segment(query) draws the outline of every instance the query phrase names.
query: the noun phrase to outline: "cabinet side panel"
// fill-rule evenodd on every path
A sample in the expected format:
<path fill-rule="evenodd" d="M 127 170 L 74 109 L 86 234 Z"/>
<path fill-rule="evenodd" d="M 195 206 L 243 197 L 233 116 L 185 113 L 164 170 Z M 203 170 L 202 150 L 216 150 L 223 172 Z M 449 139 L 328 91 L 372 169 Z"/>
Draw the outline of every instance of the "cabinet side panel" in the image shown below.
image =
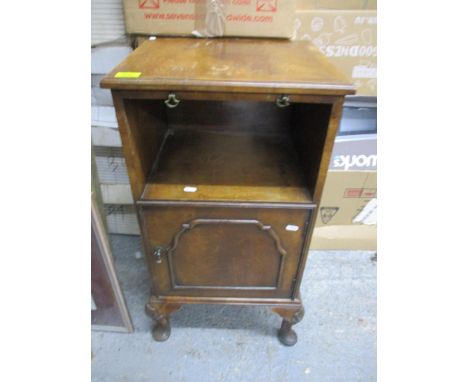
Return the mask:
<path fill-rule="evenodd" d="M 310 165 L 308 176 L 312 176 L 309 180 L 313 186 L 310 191 L 313 193 L 313 201 L 319 206 L 333 148 L 334 142 L 341 118 L 344 99 L 338 99 L 332 106 L 327 118 L 324 112 L 318 114 L 316 117 L 322 127 L 318 136 L 314 143 L 311 145 L 308 151 L 304 142 L 295 141 L 304 166 L 308 166 L 303 160 L 307 159 L 307 155 L 314 160 L 320 155 L 319 162 L 314 165 Z M 300 260 L 300 263 L 296 277 L 296 283 L 293 294 L 293 298 L 299 297 L 299 290 L 302 279 L 308 252 L 313 232 L 319 209 L 317 208 L 313 213 L 311 218 L 309 227 L 305 241 L 305 249 Z M 310 139 L 312 129 L 306 129 L 305 119 L 299 119 L 302 123 L 293 126 L 296 130 L 295 139 L 307 136 L 307 132 Z M 325 123 L 325 129 L 322 128 Z M 322 142 L 320 148 L 320 139 Z"/>
<path fill-rule="evenodd" d="M 318 185 L 319 173 L 322 159 L 322 155 L 325 145 L 332 106 L 331 104 L 295 104 L 293 107 L 292 127 L 291 125 L 293 141 L 297 151 L 306 179 L 307 185 L 311 195 L 316 196 L 315 191 Z M 319 202 L 313 198 L 315 203 Z"/>
<path fill-rule="evenodd" d="M 165 105 L 161 102 L 123 99 L 119 93 L 114 90 L 113 95 L 114 105 L 116 110 L 120 133 L 125 157 L 131 183 L 133 196 L 134 200 L 139 200 L 144 187 L 146 179 L 153 165 L 159 151 L 163 143 L 167 129 Z"/>
<path fill-rule="evenodd" d="M 313 196 L 313 200 L 319 205 L 328 170 L 335 139 L 339 126 L 341 120 L 344 98 L 341 98 L 333 104 L 327 123 L 327 127 L 326 134 L 324 138 L 323 151 L 322 149 L 320 164 L 318 170 L 318 175 Z"/>

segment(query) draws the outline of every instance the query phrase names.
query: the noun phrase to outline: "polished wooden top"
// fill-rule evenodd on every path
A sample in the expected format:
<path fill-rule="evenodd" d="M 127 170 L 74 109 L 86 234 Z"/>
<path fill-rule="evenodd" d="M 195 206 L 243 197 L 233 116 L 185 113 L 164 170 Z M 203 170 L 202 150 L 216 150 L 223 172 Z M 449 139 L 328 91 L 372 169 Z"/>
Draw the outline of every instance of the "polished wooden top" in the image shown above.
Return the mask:
<path fill-rule="evenodd" d="M 102 87 L 116 89 L 139 90 L 179 90 L 229 92 L 241 92 L 334 95 L 355 94 L 355 88 L 345 76 L 329 62 L 323 54 L 309 42 L 280 40 L 252 39 L 233 39 L 160 38 L 152 41 L 146 41 L 105 77 L 101 83 Z M 139 76 L 135 78 L 124 78 L 129 76 Z"/>

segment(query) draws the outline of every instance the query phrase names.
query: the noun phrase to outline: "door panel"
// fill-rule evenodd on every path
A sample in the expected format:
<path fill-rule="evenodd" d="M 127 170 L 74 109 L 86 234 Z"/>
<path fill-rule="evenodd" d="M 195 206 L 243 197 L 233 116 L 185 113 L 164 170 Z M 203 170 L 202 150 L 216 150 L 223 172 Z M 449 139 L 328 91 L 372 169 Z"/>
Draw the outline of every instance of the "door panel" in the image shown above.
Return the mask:
<path fill-rule="evenodd" d="M 196 219 L 184 225 L 176 236 L 176 240 L 167 254 L 173 276 L 173 283 L 175 288 L 184 287 L 235 287 L 276 288 L 280 276 L 283 257 L 286 253 L 282 247 L 279 239 L 270 226 L 266 226 L 257 220 L 235 219 Z M 259 268 L 263 272 L 258 272 Z"/>
<path fill-rule="evenodd" d="M 148 245 L 146 249 L 148 261 L 153 277 L 153 285 L 156 294 L 188 296 L 197 295 L 220 297 L 248 296 L 253 297 L 289 297 L 303 248 L 311 210 L 297 209 L 185 207 L 172 206 L 168 207 L 140 206 L 140 213 L 144 234 Z M 158 257 L 152 254 L 159 248 Z M 291 230 L 290 226 L 298 228 Z"/>

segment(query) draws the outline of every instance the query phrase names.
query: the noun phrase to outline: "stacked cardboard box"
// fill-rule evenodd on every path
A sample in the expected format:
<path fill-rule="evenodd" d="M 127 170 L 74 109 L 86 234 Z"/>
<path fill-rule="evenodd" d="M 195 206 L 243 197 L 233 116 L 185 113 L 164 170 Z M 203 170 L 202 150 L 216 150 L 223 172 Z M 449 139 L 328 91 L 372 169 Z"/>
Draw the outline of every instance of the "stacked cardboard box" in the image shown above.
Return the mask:
<path fill-rule="evenodd" d="M 336 139 L 331 162 L 318 212 L 316 225 L 311 245 L 311 249 L 345 249 L 376 250 L 377 172 L 376 133 L 369 135 L 359 135 L 341 136 Z M 357 96 L 375 97 L 377 93 L 377 0 L 297 0 L 297 9 L 295 18 L 293 39 L 308 41 L 316 46 L 340 69 L 357 85 Z M 375 132 L 376 120 L 372 118 L 356 118 L 347 120 L 345 115 L 341 123 L 363 132 L 368 128 Z M 368 110 L 364 103 L 364 108 L 355 110 Z"/>
<path fill-rule="evenodd" d="M 296 9 L 299 10 L 327 9 L 332 10 L 346 10 L 371 9 L 373 10 L 377 9 L 377 0 L 296 0 Z"/>
<path fill-rule="evenodd" d="M 291 38 L 295 6 L 295 0 L 166 0 L 124 0 L 124 9 L 127 33 L 132 34 L 157 35 L 190 35 L 211 37 L 213 36 L 270 37 Z"/>
<path fill-rule="evenodd" d="M 366 96 L 377 96 L 377 23 L 376 2 L 364 0 L 299 0 L 295 18 L 293 39 L 309 41 L 316 46 L 340 69 L 352 80 L 357 87 L 357 95 Z"/>
<path fill-rule="evenodd" d="M 336 139 L 329 170 L 324 189 L 321 204 L 317 212 L 318 214 L 311 246 L 312 249 L 335 249 L 376 250 L 376 233 L 377 193 L 377 176 L 376 133 L 367 135 L 361 135 L 341 136 Z"/>
<path fill-rule="evenodd" d="M 107 226 L 110 233 L 139 234 L 125 162 L 121 150 L 121 142 L 114 108 L 110 91 L 99 87 L 99 83 L 103 76 L 119 63 L 131 52 L 131 48 L 124 44 L 98 47 L 92 49 L 91 98 L 92 105 L 91 124 L 92 142 L 94 146 L 95 160 L 98 180 L 104 205 L 104 210 L 106 214 Z"/>
<path fill-rule="evenodd" d="M 264 37 L 285 37 L 299 40 L 308 41 L 316 46 L 340 69 L 357 85 L 357 96 L 377 96 L 377 17 L 375 0 L 295 0 L 298 2 L 283 0 L 220 0 L 212 2 L 197 0 L 158 1 L 154 0 L 124 0 L 127 33 L 147 35 L 243 36 Z M 207 10 L 206 3 L 221 4 L 217 12 Z M 193 18 L 181 17 L 189 13 Z M 260 23 L 259 19 L 271 21 Z"/>

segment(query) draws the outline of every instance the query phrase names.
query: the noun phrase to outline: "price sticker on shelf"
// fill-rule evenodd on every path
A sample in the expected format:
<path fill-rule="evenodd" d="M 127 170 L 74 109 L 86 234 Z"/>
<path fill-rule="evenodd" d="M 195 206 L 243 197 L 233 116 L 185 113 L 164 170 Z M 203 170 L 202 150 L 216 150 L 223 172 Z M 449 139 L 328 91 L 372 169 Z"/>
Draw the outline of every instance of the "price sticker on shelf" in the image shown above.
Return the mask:
<path fill-rule="evenodd" d="M 183 192 L 193 193 L 198 191 L 197 187 L 191 186 L 185 186 L 183 190 L 185 191 Z"/>
<path fill-rule="evenodd" d="M 140 72 L 117 72 L 114 77 L 117 78 L 138 78 L 140 77 L 142 73 Z"/>

